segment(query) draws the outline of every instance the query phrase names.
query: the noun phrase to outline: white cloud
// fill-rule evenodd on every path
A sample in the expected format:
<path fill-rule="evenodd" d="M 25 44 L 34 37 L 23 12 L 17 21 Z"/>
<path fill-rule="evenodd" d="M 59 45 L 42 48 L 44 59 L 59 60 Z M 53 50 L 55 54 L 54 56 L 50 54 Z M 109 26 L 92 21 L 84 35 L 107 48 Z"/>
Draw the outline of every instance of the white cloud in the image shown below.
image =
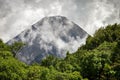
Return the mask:
<path fill-rule="evenodd" d="M 119 12 L 120 8 L 120 1 L 118 0 L 9 0 L 0 0 L 0 38 L 2 38 L 5 42 L 12 38 L 16 35 L 18 34 L 25 29 L 29 27 L 29 25 L 33 24 L 42 18 L 46 16 L 60 15 L 65 16 L 72 21 L 79 25 L 90 34 L 92 35 L 96 29 L 97 29 L 102 26 L 109 24 L 111 24 L 117 22 L 119 23 L 120 18 L 118 17 L 120 16 Z"/>

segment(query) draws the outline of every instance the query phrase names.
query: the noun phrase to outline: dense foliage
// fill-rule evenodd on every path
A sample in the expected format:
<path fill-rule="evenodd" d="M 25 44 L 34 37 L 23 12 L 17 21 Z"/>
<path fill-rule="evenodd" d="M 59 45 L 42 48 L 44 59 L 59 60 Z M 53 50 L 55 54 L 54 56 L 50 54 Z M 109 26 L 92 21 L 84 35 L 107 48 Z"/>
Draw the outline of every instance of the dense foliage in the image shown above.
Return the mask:
<path fill-rule="evenodd" d="M 49 56 L 40 63 L 42 64 L 33 63 L 35 64 L 28 65 L 24 63 L 21 62 L 15 58 L 15 56 L 17 52 L 24 44 L 20 43 L 21 42 L 12 44 L 14 45 L 9 46 L 3 43 L 1 39 L 0 42 L 0 80 L 120 80 L 120 24 L 116 24 L 112 25 L 109 25 L 105 28 L 101 28 L 97 31 L 96 32 L 93 37 L 89 36 L 88 37 L 86 41 L 86 44 L 81 47 L 73 54 L 70 54 L 68 51 L 66 58 L 62 59 L 57 58 L 51 55 Z"/>

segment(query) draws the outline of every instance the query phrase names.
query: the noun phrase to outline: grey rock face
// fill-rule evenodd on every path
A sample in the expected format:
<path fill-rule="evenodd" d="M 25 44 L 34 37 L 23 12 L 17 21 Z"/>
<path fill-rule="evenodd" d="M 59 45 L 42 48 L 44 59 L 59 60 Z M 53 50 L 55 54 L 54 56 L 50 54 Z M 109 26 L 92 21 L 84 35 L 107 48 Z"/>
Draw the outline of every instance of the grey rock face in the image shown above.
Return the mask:
<path fill-rule="evenodd" d="M 26 44 L 16 55 L 17 58 L 22 61 L 28 64 L 32 63 L 33 62 L 39 62 L 44 58 L 49 55 L 53 55 L 61 58 L 66 56 L 66 52 L 68 51 L 71 52 L 71 53 L 76 51 L 80 45 L 84 44 L 85 42 L 85 40 L 88 34 L 81 28 L 77 25 L 71 21 L 69 21 L 66 17 L 58 16 L 52 16 L 50 17 L 46 17 L 34 24 L 28 29 L 27 29 L 17 36 L 9 41 L 8 40 L 8 44 L 11 44 L 15 42 L 21 41 Z"/>

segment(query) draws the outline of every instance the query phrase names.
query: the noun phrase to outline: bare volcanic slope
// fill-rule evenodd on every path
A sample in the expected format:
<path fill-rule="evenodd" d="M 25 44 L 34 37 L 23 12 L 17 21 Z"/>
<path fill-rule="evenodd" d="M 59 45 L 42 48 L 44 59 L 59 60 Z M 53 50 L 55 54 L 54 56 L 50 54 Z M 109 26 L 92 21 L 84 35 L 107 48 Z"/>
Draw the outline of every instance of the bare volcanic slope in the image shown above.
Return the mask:
<path fill-rule="evenodd" d="M 79 26 L 74 23 L 66 18 L 67 17 L 59 16 L 53 16 L 49 17 L 46 17 L 42 19 L 36 23 L 32 25 L 29 29 L 27 29 L 21 33 L 20 34 L 9 41 L 7 43 L 11 45 L 12 43 L 20 41 L 21 42 L 26 43 L 26 44 L 16 55 L 17 58 L 22 61 L 28 64 L 31 64 L 33 62 L 39 62 L 44 58 L 49 55 L 53 55 L 59 57 L 65 57 L 67 51 L 71 52 L 71 53 L 76 51 L 81 44 L 85 43 L 85 40 L 88 34 Z"/>

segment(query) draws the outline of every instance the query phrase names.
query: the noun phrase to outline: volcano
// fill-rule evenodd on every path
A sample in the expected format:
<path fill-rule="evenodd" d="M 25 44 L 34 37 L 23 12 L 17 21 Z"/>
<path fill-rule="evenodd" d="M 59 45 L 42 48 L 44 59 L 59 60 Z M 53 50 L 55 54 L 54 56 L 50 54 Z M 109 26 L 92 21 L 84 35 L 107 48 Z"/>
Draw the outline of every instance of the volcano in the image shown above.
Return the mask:
<path fill-rule="evenodd" d="M 81 45 L 85 43 L 86 38 L 88 34 L 79 26 L 73 22 L 69 20 L 65 17 L 61 16 L 52 16 L 48 17 L 45 17 L 36 23 L 32 25 L 27 29 L 25 30 L 21 33 L 6 43 L 8 43 L 10 45 L 14 43 L 15 42 L 21 42 L 25 43 L 25 47 L 24 45 L 21 50 L 17 53 L 16 52 L 16 57 L 20 60 L 28 64 L 30 64 L 34 62 L 39 62 L 44 58 L 49 55 L 53 55 L 57 57 L 64 58 L 66 56 L 66 52 L 69 51 L 71 53 L 75 52 Z"/>

